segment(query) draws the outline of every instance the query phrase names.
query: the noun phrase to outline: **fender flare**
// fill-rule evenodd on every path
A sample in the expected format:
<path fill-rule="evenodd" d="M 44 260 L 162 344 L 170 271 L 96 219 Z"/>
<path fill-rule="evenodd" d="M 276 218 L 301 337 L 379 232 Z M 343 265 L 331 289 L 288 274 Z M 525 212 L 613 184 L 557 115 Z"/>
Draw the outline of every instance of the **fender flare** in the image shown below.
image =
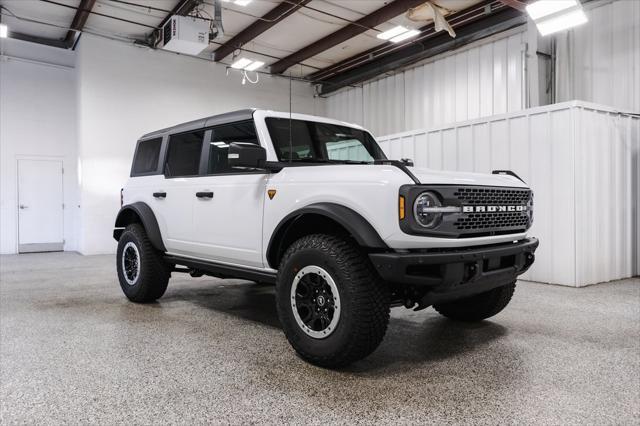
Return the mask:
<path fill-rule="evenodd" d="M 340 225 L 350 233 L 358 244 L 362 247 L 377 249 L 388 249 L 388 247 L 374 228 L 365 218 L 355 211 L 342 205 L 328 202 L 321 202 L 312 204 L 290 213 L 281 220 L 274 230 L 270 238 L 267 248 L 267 259 L 270 264 L 274 254 L 276 255 L 282 250 L 281 243 L 288 230 L 294 225 L 297 219 L 305 215 L 310 214 L 320 215 L 332 220 Z M 276 269 L 278 265 L 270 265 Z"/>
<path fill-rule="evenodd" d="M 156 218 L 151 208 L 146 203 L 140 202 L 135 202 L 135 203 L 123 206 L 120 210 L 116 218 L 115 227 L 113 234 L 114 239 L 119 240 L 120 237 L 124 229 L 128 224 L 132 223 L 130 214 L 133 214 L 139 218 L 153 247 L 160 251 L 166 252 Z"/>

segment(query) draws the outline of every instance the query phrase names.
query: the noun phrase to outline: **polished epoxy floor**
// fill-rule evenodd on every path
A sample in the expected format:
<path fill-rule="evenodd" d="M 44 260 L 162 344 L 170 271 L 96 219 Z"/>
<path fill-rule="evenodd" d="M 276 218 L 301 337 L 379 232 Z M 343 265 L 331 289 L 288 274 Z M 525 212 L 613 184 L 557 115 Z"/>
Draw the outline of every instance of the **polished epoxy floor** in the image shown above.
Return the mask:
<path fill-rule="evenodd" d="M 640 420 L 640 278 L 578 289 L 520 282 L 510 307 L 492 319 L 472 326 L 447 320 L 431 309 L 418 312 L 395 308 L 383 345 L 369 357 L 343 371 L 322 370 L 297 358 L 278 326 L 272 287 L 240 281 L 223 281 L 210 278 L 193 279 L 176 273 L 160 303 L 139 306 L 126 301 L 117 284 L 113 256 L 84 257 L 70 252 L 0 257 L 0 423 L 94 423 L 103 424 L 126 423 L 352 423 L 577 424 L 638 424 Z"/>

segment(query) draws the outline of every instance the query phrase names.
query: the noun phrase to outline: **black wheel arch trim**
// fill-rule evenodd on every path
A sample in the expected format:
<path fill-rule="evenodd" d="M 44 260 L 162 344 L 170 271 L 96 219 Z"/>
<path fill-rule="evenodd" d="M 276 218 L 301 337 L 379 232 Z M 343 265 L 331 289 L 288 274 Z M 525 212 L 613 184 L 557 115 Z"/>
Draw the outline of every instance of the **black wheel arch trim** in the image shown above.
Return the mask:
<path fill-rule="evenodd" d="M 120 210 L 116 218 L 113 234 L 114 239 L 118 241 L 124 229 L 128 224 L 132 223 L 129 215 L 134 214 L 138 216 L 144 228 L 153 247 L 162 252 L 166 252 L 166 249 L 163 243 L 157 221 L 155 215 L 150 207 L 146 203 L 140 202 L 136 202 L 131 204 L 123 206 Z"/>
<path fill-rule="evenodd" d="M 374 228 L 364 217 L 352 209 L 339 204 L 327 202 L 322 202 L 309 205 L 290 213 L 282 219 L 276 227 L 270 238 L 267 248 L 267 259 L 270 267 L 277 269 L 278 265 L 274 265 L 274 260 L 285 248 L 281 247 L 281 242 L 286 235 L 288 230 L 294 225 L 297 220 L 305 215 L 312 214 L 323 216 L 336 222 L 349 232 L 361 247 L 384 250 L 389 248 Z"/>

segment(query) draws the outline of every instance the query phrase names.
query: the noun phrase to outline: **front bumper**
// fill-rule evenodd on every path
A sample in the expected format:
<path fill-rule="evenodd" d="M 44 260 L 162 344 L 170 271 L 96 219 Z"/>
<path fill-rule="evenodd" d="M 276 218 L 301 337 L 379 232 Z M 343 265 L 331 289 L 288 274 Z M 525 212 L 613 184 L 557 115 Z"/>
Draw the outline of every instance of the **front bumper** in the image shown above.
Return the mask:
<path fill-rule="evenodd" d="M 513 282 L 517 276 L 525 272 L 534 262 L 534 253 L 539 243 L 536 238 L 527 238 L 520 241 L 497 245 L 440 251 L 397 253 L 370 253 L 369 257 L 382 279 L 391 283 L 414 286 L 427 289 L 429 305 L 441 301 L 464 297 L 486 291 Z"/>

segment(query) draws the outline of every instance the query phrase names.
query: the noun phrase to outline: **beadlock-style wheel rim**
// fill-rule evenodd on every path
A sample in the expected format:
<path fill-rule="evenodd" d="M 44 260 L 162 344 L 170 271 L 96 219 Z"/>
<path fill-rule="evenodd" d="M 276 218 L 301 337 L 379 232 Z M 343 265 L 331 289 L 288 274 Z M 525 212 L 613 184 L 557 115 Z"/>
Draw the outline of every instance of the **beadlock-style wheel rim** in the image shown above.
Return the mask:
<path fill-rule="evenodd" d="M 297 272 L 291 287 L 290 300 L 293 313 L 297 324 L 305 333 L 311 337 L 318 339 L 326 338 L 334 332 L 340 319 L 341 304 L 338 290 L 334 280 L 326 270 L 314 265 L 309 265 Z"/>
<path fill-rule="evenodd" d="M 140 255 L 137 246 L 132 242 L 127 242 L 123 250 L 122 259 L 122 268 L 124 277 L 126 281 L 129 285 L 135 285 L 139 275 L 140 267 Z"/>

